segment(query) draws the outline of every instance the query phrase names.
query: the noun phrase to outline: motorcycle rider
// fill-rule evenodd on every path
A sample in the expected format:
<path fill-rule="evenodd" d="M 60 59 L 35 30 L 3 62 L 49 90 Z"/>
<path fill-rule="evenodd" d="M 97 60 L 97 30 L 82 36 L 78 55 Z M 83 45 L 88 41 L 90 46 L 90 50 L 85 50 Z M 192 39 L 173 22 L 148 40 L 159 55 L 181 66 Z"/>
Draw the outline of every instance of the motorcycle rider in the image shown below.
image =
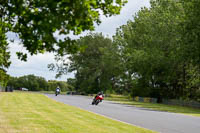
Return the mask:
<path fill-rule="evenodd" d="M 57 94 L 60 94 L 60 90 L 61 91 L 59 87 L 60 86 L 57 86 L 56 91 Z"/>
<path fill-rule="evenodd" d="M 103 91 L 100 91 L 100 93 L 99 91 L 95 97 L 96 100 L 96 97 L 102 95 L 103 98 L 104 96 Z M 102 101 L 103 100 L 99 101 L 102 102 Z"/>

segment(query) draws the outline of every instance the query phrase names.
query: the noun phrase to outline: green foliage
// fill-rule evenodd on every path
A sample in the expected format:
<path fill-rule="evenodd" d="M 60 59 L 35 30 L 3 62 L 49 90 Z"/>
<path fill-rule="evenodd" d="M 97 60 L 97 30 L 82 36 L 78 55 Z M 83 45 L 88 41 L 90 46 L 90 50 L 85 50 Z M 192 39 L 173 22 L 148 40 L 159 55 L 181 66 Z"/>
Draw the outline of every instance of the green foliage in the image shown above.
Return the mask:
<path fill-rule="evenodd" d="M 132 96 L 148 96 L 160 98 L 174 98 L 193 99 L 197 100 L 196 92 L 200 89 L 199 80 L 200 75 L 199 66 L 199 57 L 200 52 L 198 39 L 199 35 L 198 24 L 199 26 L 199 16 L 196 15 L 200 8 L 197 8 L 199 2 L 195 1 L 190 2 L 186 0 L 186 4 L 182 1 L 166 0 L 167 1 L 153 0 L 151 2 L 151 8 L 143 8 L 138 12 L 134 18 L 134 21 L 130 21 L 125 25 L 121 26 L 117 31 L 114 37 L 114 42 L 119 48 L 121 56 L 121 61 L 124 62 L 125 69 L 121 76 L 125 90 L 127 88 L 132 91 Z M 195 7 L 194 9 L 191 9 L 191 5 Z M 192 26 L 193 21 L 196 25 Z"/>
<path fill-rule="evenodd" d="M 8 30 L 17 34 L 23 45 L 30 53 L 31 55 L 35 54 L 40 53 L 56 51 L 61 55 L 65 54 L 65 52 L 75 52 L 78 48 L 74 45 L 74 41 L 70 39 L 67 35 L 71 32 L 75 35 L 79 34 L 83 31 L 90 30 L 94 30 L 94 23 L 101 24 L 100 15 L 101 13 L 106 16 L 110 16 L 114 15 L 119 14 L 122 7 L 128 1 L 124 0 L 105 0 L 107 1 L 91 0 L 87 1 L 79 0 L 71 1 L 73 0 L 50 0 L 46 1 L 34 0 L 5 0 L 0 2 L 0 18 L 3 23 L 7 23 L 6 27 Z M 26 60 L 26 56 L 19 52 L 18 55 L 22 60 Z M 64 39 L 56 39 L 56 34 L 64 35 Z"/>
<path fill-rule="evenodd" d="M 66 83 L 68 82 L 63 81 L 49 80 L 48 83 L 48 91 L 56 91 L 54 90 L 58 87 L 62 90 L 60 91 L 65 91 L 69 90 L 70 86 Z"/>
<path fill-rule="evenodd" d="M 62 81 L 57 81 L 51 80 L 47 82 L 45 79 L 45 78 L 32 75 L 25 75 L 27 76 L 18 77 L 20 78 L 14 77 L 10 77 L 10 78 L 7 85 L 8 86 L 16 90 L 18 90 L 20 88 L 26 88 L 30 90 L 28 91 L 55 91 L 55 90 L 58 85 L 61 89 L 61 91 L 67 91 L 69 89 L 69 85 L 66 82 Z"/>
<path fill-rule="evenodd" d="M 56 60 L 63 61 L 62 66 L 58 69 L 60 74 L 75 71 L 75 78 L 72 83 L 75 89 L 88 93 L 93 93 L 102 90 L 109 92 L 124 93 L 129 93 L 133 96 L 156 97 L 160 103 L 163 98 L 169 98 L 189 100 L 200 100 L 200 68 L 200 39 L 199 41 L 200 33 L 200 19 L 199 15 L 200 11 L 200 2 L 196 0 L 163 0 L 150 0 L 151 6 L 150 8 L 142 8 L 134 17 L 134 21 L 128 21 L 127 24 L 118 28 L 112 40 L 104 37 L 100 34 L 90 34 L 78 40 L 76 45 L 80 50 L 76 53 L 72 54 L 69 58 L 71 62 L 69 63 L 64 62 L 67 59 L 59 58 Z M 56 67 L 52 65 L 50 68 L 54 69 Z"/>
<path fill-rule="evenodd" d="M 200 16 L 199 18 L 200 10 L 200 1 L 196 0 L 181 0 L 181 1 L 183 4 L 184 9 L 185 13 L 185 20 L 182 27 L 183 28 L 182 37 L 183 42 L 184 46 L 182 49 L 184 50 L 184 54 L 183 56 L 188 60 L 192 61 L 193 64 L 198 65 L 199 65 L 200 61 L 200 25 Z"/>
<path fill-rule="evenodd" d="M 75 89 L 76 83 L 76 79 L 70 78 L 67 79 L 67 84 L 70 86 L 68 86 L 70 91 L 76 90 Z"/>
<path fill-rule="evenodd" d="M 0 89 L 2 87 L 6 87 L 8 81 L 10 77 L 10 76 L 6 74 L 5 70 L 1 69 L 0 70 Z"/>
<path fill-rule="evenodd" d="M 85 92 L 88 93 L 95 93 L 101 90 L 105 90 L 114 88 L 113 86 L 115 81 L 114 80 L 114 79 L 119 72 L 119 70 L 117 64 L 118 60 L 118 56 L 116 54 L 117 47 L 115 47 L 112 43 L 111 39 L 105 37 L 101 34 L 96 33 L 96 34 L 91 33 L 77 41 L 77 44 L 80 48 L 79 52 L 75 54 L 74 54 L 70 57 L 69 58 L 71 62 L 68 69 L 69 72 L 75 71 L 76 73 L 75 75 L 76 79 L 74 87 L 79 91 Z"/>
<path fill-rule="evenodd" d="M 5 87 L 7 82 L 9 78 L 10 77 L 6 74 L 6 70 L 4 70 L 10 66 L 10 60 L 9 62 L 10 57 L 10 53 L 8 51 L 8 44 L 6 40 L 7 40 L 6 36 L 7 28 L 6 29 L 7 24 L 3 22 L 1 18 L 0 19 L 0 86 L 4 86 Z"/>

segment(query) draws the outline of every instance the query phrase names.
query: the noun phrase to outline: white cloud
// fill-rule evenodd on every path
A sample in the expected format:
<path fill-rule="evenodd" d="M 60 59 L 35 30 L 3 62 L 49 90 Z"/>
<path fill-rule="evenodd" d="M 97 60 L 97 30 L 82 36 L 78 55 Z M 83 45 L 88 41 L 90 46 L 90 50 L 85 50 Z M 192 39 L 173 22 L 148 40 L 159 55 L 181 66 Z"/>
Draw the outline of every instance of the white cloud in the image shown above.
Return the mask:
<path fill-rule="evenodd" d="M 133 20 L 133 16 L 142 8 L 140 7 L 150 7 L 150 5 L 149 0 L 129 0 L 127 4 L 123 7 L 121 12 L 120 15 L 114 16 L 107 18 L 104 16 L 102 16 L 101 21 L 102 19 L 102 23 L 98 26 L 96 27 L 96 31 L 98 32 L 102 32 L 106 35 L 109 35 L 111 37 L 116 32 L 116 28 L 120 27 L 122 25 L 126 24 L 128 20 Z"/>
<path fill-rule="evenodd" d="M 21 51 L 26 52 L 25 48 L 24 48 L 21 46 L 20 46 L 18 41 L 14 42 L 16 43 L 10 43 L 11 59 L 12 64 L 8 70 L 8 74 L 9 74 L 12 76 L 17 76 L 17 77 L 25 75 L 32 74 L 39 76 L 45 77 L 48 80 L 55 79 L 56 72 L 49 71 L 49 70 L 47 67 L 47 65 L 51 63 L 55 63 L 54 56 L 54 54 L 53 53 L 37 54 L 39 55 L 30 56 L 28 53 L 28 58 L 27 62 L 21 61 L 17 58 L 16 52 Z M 73 77 L 73 74 L 69 74 L 69 75 L 64 77 L 64 76 L 60 79 L 58 80 L 66 80 L 67 77 Z"/>
<path fill-rule="evenodd" d="M 11 59 L 12 63 L 9 69 L 8 68 L 8 73 L 12 76 L 21 76 L 31 74 L 44 77 L 48 80 L 53 79 L 55 79 L 56 72 L 50 72 L 47 67 L 47 65 L 51 63 L 55 63 L 54 56 L 54 54 L 50 53 L 40 54 L 32 56 L 28 55 L 28 60 L 27 62 L 23 62 L 17 59 L 16 52 L 21 51 L 25 52 L 27 50 L 21 46 L 17 44 L 19 44 L 19 40 L 17 39 L 16 35 L 12 33 L 8 33 L 8 34 L 9 39 L 15 39 L 15 43 L 11 43 L 10 47 L 11 55 Z M 114 16 L 107 18 L 103 16 L 101 17 L 102 23 L 98 26 L 96 26 L 96 31 L 94 32 L 101 32 L 105 35 L 109 35 L 111 37 L 115 32 L 118 27 L 127 23 L 128 20 L 133 20 L 133 15 L 140 10 L 141 7 L 150 7 L 149 0 L 129 0 L 127 4 L 123 8 L 120 15 Z M 70 75 L 64 76 L 59 80 L 65 80 L 69 77 L 74 77 L 73 73 L 68 74 Z M 80 36 L 86 35 L 87 31 Z M 61 38 L 63 37 L 59 37 L 57 38 Z M 78 37 L 74 37 L 72 38 L 76 38 Z"/>

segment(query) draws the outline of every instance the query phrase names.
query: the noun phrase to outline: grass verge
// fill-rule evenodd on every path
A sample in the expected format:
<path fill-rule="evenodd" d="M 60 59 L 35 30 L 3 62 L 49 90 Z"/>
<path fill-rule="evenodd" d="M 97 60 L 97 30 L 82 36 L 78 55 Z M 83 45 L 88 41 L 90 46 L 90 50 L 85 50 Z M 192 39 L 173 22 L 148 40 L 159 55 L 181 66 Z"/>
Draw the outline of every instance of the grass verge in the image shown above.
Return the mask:
<path fill-rule="evenodd" d="M 150 133 L 154 131 L 152 131 L 130 125 L 123 123 L 89 112 L 82 110 L 78 108 L 61 103 L 48 98 L 42 94 L 32 93 L 17 93 L 0 93 L 0 133 Z"/>
<path fill-rule="evenodd" d="M 117 95 L 110 95 L 110 97 L 106 97 L 105 100 L 107 100 L 114 101 L 119 103 L 131 105 L 142 108 L 147 108 L 152 110 L 161 111 L 171 112 L 175 113 L 179 113 L 192 116 L 200 117 L 200 109 L 188 107 L 178 106 L 172 105 L 158 104 L 154 103 L 150 103 L 136 102 L 132 100 L 127 96 Z"/>

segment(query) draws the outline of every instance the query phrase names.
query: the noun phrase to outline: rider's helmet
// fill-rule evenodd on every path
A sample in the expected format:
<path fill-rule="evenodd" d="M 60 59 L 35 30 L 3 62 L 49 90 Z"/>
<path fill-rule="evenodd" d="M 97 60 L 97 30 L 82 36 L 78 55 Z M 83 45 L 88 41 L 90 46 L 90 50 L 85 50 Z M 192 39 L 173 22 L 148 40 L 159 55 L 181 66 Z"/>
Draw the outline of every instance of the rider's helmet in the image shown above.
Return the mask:
<path fill-rule="evenodd" d="M 103 91 L 101 91 L 97 94 L 102 95 L 103 95 Z"/>

